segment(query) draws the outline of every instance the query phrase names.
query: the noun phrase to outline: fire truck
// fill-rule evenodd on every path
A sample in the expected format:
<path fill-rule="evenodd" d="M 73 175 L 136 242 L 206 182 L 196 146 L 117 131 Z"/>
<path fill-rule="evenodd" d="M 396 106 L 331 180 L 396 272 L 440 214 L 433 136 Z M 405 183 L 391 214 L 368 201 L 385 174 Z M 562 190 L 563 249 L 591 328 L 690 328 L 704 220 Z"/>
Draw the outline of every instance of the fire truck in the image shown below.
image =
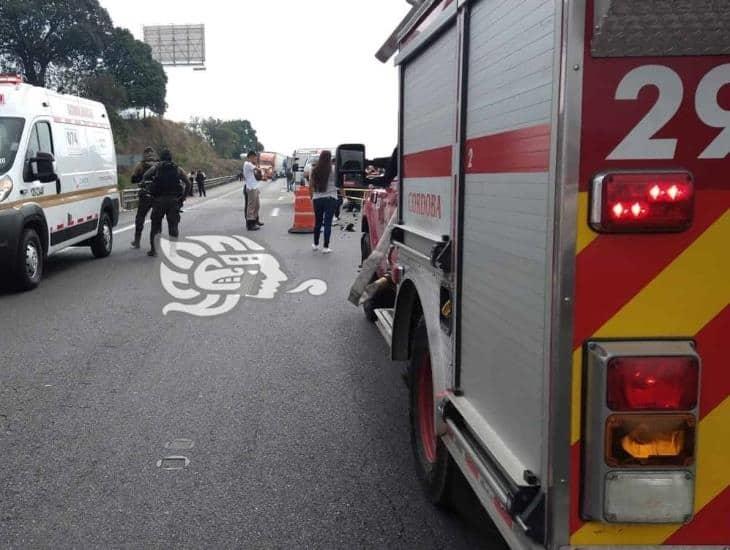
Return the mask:
<path fill-rule="evenodd" d="M 374 312 L 394 360 L 408 361 L 410 423 L 417 473 L 433 502 L 448 503 L 456 480 L 465 478 L 511 548 L 673 547 L 730 547 L 730 361 L 724 349 L 730 330 L 730 3 L 707 0 L 424 0 L 416 3 L 376 55 L 383 63 L 394 57 L 400 76 L 398 211 L 376 251 L 387 257 L 395 297 Z"/>

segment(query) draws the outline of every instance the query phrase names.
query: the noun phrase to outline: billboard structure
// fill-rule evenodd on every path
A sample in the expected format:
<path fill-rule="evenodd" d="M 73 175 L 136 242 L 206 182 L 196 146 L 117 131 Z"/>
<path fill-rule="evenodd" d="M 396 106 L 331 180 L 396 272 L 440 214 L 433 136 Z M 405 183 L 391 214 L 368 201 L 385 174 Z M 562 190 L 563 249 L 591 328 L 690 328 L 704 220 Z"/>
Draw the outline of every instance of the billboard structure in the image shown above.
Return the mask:
<path fill-rule="evenodd" d="M 203 24 L 197 25 L 175 25 L 147 26 L 143 27 L 144 42 L 152 48 L 152 57 L 164 66 L 203 66 L 205 62 L 205 29 Z"/>

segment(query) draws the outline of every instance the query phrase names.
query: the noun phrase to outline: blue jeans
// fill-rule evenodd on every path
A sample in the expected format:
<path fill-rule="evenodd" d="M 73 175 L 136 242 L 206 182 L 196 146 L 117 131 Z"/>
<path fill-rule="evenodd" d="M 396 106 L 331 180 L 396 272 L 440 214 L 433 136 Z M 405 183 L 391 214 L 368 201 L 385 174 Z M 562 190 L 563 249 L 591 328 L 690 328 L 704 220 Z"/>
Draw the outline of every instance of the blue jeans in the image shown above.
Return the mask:
<path fill-rule="evenodd" d="M 337 199 L 330 197 L 313 199 L 313 204 L 315 216 L 314 239 L 314 244 L 319 246 L 320 233 L 323 226 L 324 228 L 324 247 L 328 249 L 330 241 L 332 220 L 337 206 Z"/>

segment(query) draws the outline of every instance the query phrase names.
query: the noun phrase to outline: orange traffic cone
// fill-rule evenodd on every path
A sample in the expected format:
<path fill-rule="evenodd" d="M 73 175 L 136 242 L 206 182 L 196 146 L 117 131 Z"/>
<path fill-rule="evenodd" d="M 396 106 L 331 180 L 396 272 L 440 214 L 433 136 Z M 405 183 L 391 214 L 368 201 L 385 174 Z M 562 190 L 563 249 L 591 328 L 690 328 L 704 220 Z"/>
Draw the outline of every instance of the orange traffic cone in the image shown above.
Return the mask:
<path fill-rule="evenodd" d="M 289 229 L 289 233 L 314 233 L 315 218 L 312 201 L 307 187 L 300 184 L 295 193 L 294 218 L 293 226 Z"/>

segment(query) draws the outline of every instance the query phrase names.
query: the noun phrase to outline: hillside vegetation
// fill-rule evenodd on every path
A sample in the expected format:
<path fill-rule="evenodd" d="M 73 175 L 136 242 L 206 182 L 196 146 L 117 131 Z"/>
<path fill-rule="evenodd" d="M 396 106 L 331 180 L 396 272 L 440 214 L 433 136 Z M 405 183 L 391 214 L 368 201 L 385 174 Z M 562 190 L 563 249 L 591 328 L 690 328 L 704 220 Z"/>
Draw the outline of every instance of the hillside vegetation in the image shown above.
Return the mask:
<path fill-rule="evenodd" d="M 145 119 L 137 120 L 120 120 L 115 123 L 115 134 L 116 150 L 118 155 L 141 155 L 145 147 L 151 146 L 158 152 L 166 147 L 172 152 L 174 161 L 186 171 L 201 169 L 210 177 L 228 176 L 237 173 L 241 168 L 240 160 L 221 159 L 208 142 L 188 129 L 185 124 L 154 117 Z M 120 185 L 127 184 L 133 167 L 120 168 Z"/>

